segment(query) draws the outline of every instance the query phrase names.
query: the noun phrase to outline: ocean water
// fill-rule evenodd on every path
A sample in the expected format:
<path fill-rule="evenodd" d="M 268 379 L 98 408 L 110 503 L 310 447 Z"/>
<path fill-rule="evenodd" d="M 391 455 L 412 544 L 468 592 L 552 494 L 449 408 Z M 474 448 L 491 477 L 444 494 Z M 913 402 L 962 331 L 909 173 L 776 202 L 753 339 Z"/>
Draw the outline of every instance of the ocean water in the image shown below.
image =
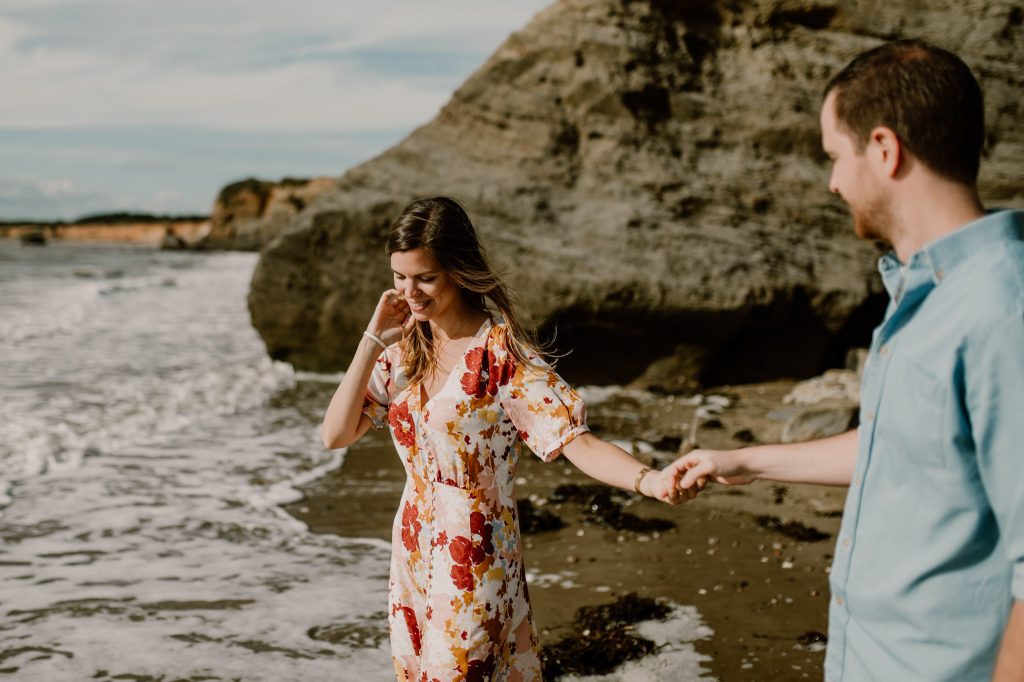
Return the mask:
<path fill-rule="evenodd" d="M 42 249 L 0 241 L 0 680 L 253 680 L 392 680 L 385 613 L 389 548 L 385 542 L 314 534 L 278 506 L 301 498 L 295 487 L 341 465 L 345 453 L 324 451 L 318 433 L 322 397 L 339 378 L 297 374 L 288 364 L 271 362 L 250 323 L 245 300 L 257 255 L 245 253 L 190 254 L 122 246 L 52 244 Z M 705 679 L 691 641 L 709 635 L 693 607 L 680 607 L 670 622 L 646 625 L 663 652 L 602 679 Z"/>
<path fill-rule="evenodd" d="M 312 534 L 277 505 L 298 498 L 293 486 L 340 465 L 342 455 L 322 449 L 315 420 L 290 396 L 303 380 L 288 365 L 269 361 L 249 321 L 245 298 L 256 255 L 168 253 L 136 248 L 56 244 L 38 249 L 0 240 L 0 560 L 0 677 L 21 680 L 391 680 L 384 615 L 389 548 L 382 543 Z"/>

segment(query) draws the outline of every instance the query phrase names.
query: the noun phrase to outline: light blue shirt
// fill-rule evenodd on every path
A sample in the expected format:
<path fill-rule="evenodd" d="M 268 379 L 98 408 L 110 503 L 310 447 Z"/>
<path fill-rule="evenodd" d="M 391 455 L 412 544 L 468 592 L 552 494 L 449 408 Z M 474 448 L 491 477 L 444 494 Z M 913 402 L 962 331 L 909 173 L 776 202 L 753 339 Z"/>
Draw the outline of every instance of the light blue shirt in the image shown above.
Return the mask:
<path fill-rule="evenodd" d="M 862 381 L 858 455 L 832 565 L 829 640 L 824 677 L 830 682 L 989 681 L 1013 599 L 1024 600 L 1024 211 L 1001 211 L 986 216 L 924 247 L 903 266 L 892 253 L 880 260 L 879 269 L 891 299 L 883 322 L 876 330 Z"/>

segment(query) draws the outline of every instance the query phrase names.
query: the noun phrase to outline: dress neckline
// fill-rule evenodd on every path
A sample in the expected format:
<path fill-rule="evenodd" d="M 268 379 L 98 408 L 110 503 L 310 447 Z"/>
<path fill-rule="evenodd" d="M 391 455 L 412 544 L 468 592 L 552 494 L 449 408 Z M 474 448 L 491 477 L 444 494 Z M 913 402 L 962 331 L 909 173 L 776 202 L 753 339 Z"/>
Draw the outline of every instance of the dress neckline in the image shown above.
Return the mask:
<path fill-rule="evenodd" d="M 485 330 L 488 330 L 493 324 L 490 316 L 487 316 L 473 335 L 471 339 L 450 371 L 433 395 L 426 397 L 426 391 L 423 382 L 418 383 L 415 388 L 418 402 L 424 412 L 432 401 L 439 395 L 444 394 L 452 380 L 453 375 L 457 374 L 465 365 L 468 354 L 476 345 L 477 340 Z"/>

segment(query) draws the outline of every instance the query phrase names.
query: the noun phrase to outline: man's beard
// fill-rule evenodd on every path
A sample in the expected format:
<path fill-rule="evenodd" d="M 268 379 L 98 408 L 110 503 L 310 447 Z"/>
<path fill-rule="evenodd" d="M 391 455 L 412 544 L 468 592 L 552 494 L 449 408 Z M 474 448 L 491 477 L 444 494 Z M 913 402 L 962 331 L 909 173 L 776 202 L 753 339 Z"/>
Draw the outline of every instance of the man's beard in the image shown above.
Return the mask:
<path fill-rule="evenodd" d="M 864 206 L 860 208 L 850 205 L 854 226 L 855 233 L 859 238 L 869 240 L 881 240 L 891 245 L 896 226 L 894 216 L 889 203 L 882 197 L 876 195 L 873 199 L 866 201 Z"/>

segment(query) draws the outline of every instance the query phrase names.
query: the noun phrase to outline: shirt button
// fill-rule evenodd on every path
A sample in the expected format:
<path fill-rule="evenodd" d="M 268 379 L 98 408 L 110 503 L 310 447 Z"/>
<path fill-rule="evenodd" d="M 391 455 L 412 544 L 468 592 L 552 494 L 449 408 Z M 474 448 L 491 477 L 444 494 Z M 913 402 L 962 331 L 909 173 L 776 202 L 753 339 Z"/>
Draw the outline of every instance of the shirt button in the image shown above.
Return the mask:
<path fill-rule="evenodd" d="M 884 357 L 888 355 L 890 351 L 888 345 L 884 345 L 880 347 L 879 351 L 879 355 L 883 356 Z"/>
<path fill-rule="evenodd" d="M 871 421 L 873 420 L 875 416 L 875 412 L 873 410 L 869 410 L 865 412 L 864 417 L 866 421 Z"/>
<path fill-rule="evenodd" d="M 842 596 L 837 596 L 836 598 L 836 602 L 839 606 L 843 606 L 844 602 L 844 600 Z"/>
<path fill-rule="evenodd" d="M 862 478 L 860 474 L 856 475 L 854 480 L 857 485 L 860 485 L 862 481 Z"/>
<path fill-rule="evenodd" d="M 845 548 L 849 548 L 851 544 L 851 542 L 849 538 L 845 538 L 843 541 L 843 547 Z"/>

